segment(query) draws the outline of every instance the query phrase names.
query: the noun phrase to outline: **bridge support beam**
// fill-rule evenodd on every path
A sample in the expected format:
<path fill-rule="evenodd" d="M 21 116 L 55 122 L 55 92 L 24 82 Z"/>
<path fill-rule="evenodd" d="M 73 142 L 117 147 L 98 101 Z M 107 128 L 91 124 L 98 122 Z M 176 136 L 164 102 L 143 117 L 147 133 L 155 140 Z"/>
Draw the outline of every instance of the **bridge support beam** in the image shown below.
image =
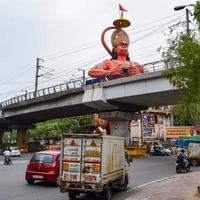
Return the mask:
<path fill-rule="evenodd" d="M 124 137 L 127 144 L 131 143 L 130 142 L 131 137 L 130 130 L 130 121 L 137 117 L 134 114 L 126 112 L 120 111 L 109 111 L 111 112 L 106 112 L 100 113 L 99 117 L 102 119 L 105 119 L 110 121 L 110 134 L 113 135 L 117 136 Z"/>
<path fill-rule="evenodd" d="M 25 145 L 26 141 L 27 131 L 26 133 L 27 129 L 28 128 L 18 128 L 17 131 L 17 137 L 16 142 L 18 147 L 23 147 Z"/>
<path fill-rule="evenodd" d="M 0 145 L 4 144 L 3 143 L 3 138 L 4 132 L 0 132 Z"/>

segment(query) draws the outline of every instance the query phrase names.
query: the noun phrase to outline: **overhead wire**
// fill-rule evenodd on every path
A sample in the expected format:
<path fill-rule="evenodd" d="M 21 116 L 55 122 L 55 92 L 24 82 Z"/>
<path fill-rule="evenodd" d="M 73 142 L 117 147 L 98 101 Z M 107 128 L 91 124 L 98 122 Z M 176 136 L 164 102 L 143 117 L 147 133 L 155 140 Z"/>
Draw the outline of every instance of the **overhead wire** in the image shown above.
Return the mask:
<path fill-rule="evenodd" d="M 47 57 L 48 62 L 50 60 L 51 60 L 65 56 L 71 54 L 84 50 L 94 47 L 95 46 L 94 44 L 86 47 L 83 47 L 79 49 L 77 49 L 73 51 L 66 53 L 64 53 L 56 57 L 55 56 L 48 59 Z M 175 20 L 179 18 L 181 17 L 179 17 L 177 18 L 170 21 L 171 22 L 164 23 L 164 25 L 160 27 L 155 30 L 151 31 L 151 32 L 139 38 L 131 43 L 131 44 L 136 42 L 144 38 L 145 38 L 159 30 L 164 26 L 165 26 Z M 86 66 L 95 62 L 106 57 L 107 56 L 103 56 L 103 57 L 97 59 L 85 64 L 84 66 Z M 49 82 L 47 81 L 53 80 L 62 76 L 63 74 L 60 75 L 60 73 L 57 77 L 51 78 L 50 79 L 45 81 L 44 83 Z M 76 69 L 73 69 L 73 71 L 69 71 L 65 73 L 68 73 L 72 72 Z M 24 89 L 32 87 L 32 86 L 32 85 L 25 88 L 22 89 Z M 41 84 L 44 82 L 39 83 Z M 137 34 L 137 33 L 138 32 L 134 33 Z M 142 25 L 141 27 L 143 27 Z M 156 27 L 155 25 L 154 27 Z M 142 31 L 144 31 L 143 29 Z"/>
<path fill-rule="evenodd" d="M 149 33 L 146 35 L 142 37 L 146 37 L 151 34 L 156 32 L 157 31 L 161 29 L 165 26 L 169 24 L 174 21 L 174 18 L 173 20 L 172 20 L 169 22 L 159 25 L 159 28 L 155 30 L 154 30 L 150 33 Z M 180 17 L 179 15 L 179 17 L 175 19 L 176 20 L 183 16 L 182 14 Z M 158 27 L 158 24 L 157 26 L 153 26 L 152 28 Z M 137 41 L 133 41 L 136 42 L 137 42 Z M 139 37 L 138 41 L 139 39 L 140 39 Z M 146 29 L 145 28 L 145 30 L 146 30 Z M 143 29 L 143 31 L 144 31 L 144 30 Z"/>
<path fill-rule="evenodd" d="M 12 76 L 8 79 L 4 80 L 4 82 L 8 82 L 17 78 L 24 74 L 26 72 L 33 68 L 32 66 L 29 66 L 33 64 L 33 62 L 32 62 L 22 67 L 25 67 L 22 71 L 11 74 L 14 76 Z"/>

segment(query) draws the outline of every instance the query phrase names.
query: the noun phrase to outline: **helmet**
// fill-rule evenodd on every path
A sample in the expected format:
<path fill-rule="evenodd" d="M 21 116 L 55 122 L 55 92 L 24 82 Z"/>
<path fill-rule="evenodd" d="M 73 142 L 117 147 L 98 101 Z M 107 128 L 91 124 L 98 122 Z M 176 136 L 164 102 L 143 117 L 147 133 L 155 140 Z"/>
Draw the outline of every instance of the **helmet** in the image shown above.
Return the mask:
<path fill-rule="evenodd" d="M 180 152 L 184 153 L 186 151 L 183 149 L 181 149 Z"/>

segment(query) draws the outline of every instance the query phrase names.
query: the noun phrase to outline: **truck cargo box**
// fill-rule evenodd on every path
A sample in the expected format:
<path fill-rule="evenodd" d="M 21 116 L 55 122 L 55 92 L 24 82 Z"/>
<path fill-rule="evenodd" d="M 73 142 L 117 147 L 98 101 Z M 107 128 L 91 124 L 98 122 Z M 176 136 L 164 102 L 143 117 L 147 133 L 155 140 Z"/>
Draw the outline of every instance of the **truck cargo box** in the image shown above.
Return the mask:
<path fill-rule="evenodd" d="M 71 190 L 75 190 L 85 192 L 89 191 L 100 192 L 103 190 L 103 186 L 107 183 L 113 182 L 113 186 L 115 184 L 121 184 L 124 180 L 126 175 L 127 183 L 128 185 L 127 168 L 127 164 L 125 156 L 124 141 L 123 137 L 112 136 L 108 135 L 86 134 L 68 134 L 62 142 L 61 164 L 60 173 L 60 187 L 62 192 Z M 120 183 L 114 182 L 116 180 L 120 180 Z"/>

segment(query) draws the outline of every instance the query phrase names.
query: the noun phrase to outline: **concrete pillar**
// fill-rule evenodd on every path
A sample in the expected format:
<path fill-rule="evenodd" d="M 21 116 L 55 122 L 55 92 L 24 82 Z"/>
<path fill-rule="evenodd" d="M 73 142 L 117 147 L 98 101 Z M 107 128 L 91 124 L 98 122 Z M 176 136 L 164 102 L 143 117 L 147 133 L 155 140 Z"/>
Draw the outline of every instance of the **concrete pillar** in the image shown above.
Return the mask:
<path fill-rule="evenodd" d="M 100 113 L 99 117 L 102 119 L 105 119 L 110 121 L 110 134 L 113 135 L 123 137 L 125 138 L 126 144 L 129 144 L 131 140 L 130 127 L 130 121 L 134 119 L 135 117 L 135 115 L 131 113 L 120 111 L 109 111 L 111 112 L 106 112 Z"/>
<path fill-rule="evenodd" d="M 25 128 L 18 128 L 17 131 L 17 137 L 16 142 L 18 147 L 22 147 L 26 144 L 26 140 L 27 132 L 26 134 L 27 129 Z"/>
<path fill-rule="evenodd" d="M 4 132 L 1 132 L 0 135 L 0 145 L 4 144 L 3 143 L 3 138 Z"/>

